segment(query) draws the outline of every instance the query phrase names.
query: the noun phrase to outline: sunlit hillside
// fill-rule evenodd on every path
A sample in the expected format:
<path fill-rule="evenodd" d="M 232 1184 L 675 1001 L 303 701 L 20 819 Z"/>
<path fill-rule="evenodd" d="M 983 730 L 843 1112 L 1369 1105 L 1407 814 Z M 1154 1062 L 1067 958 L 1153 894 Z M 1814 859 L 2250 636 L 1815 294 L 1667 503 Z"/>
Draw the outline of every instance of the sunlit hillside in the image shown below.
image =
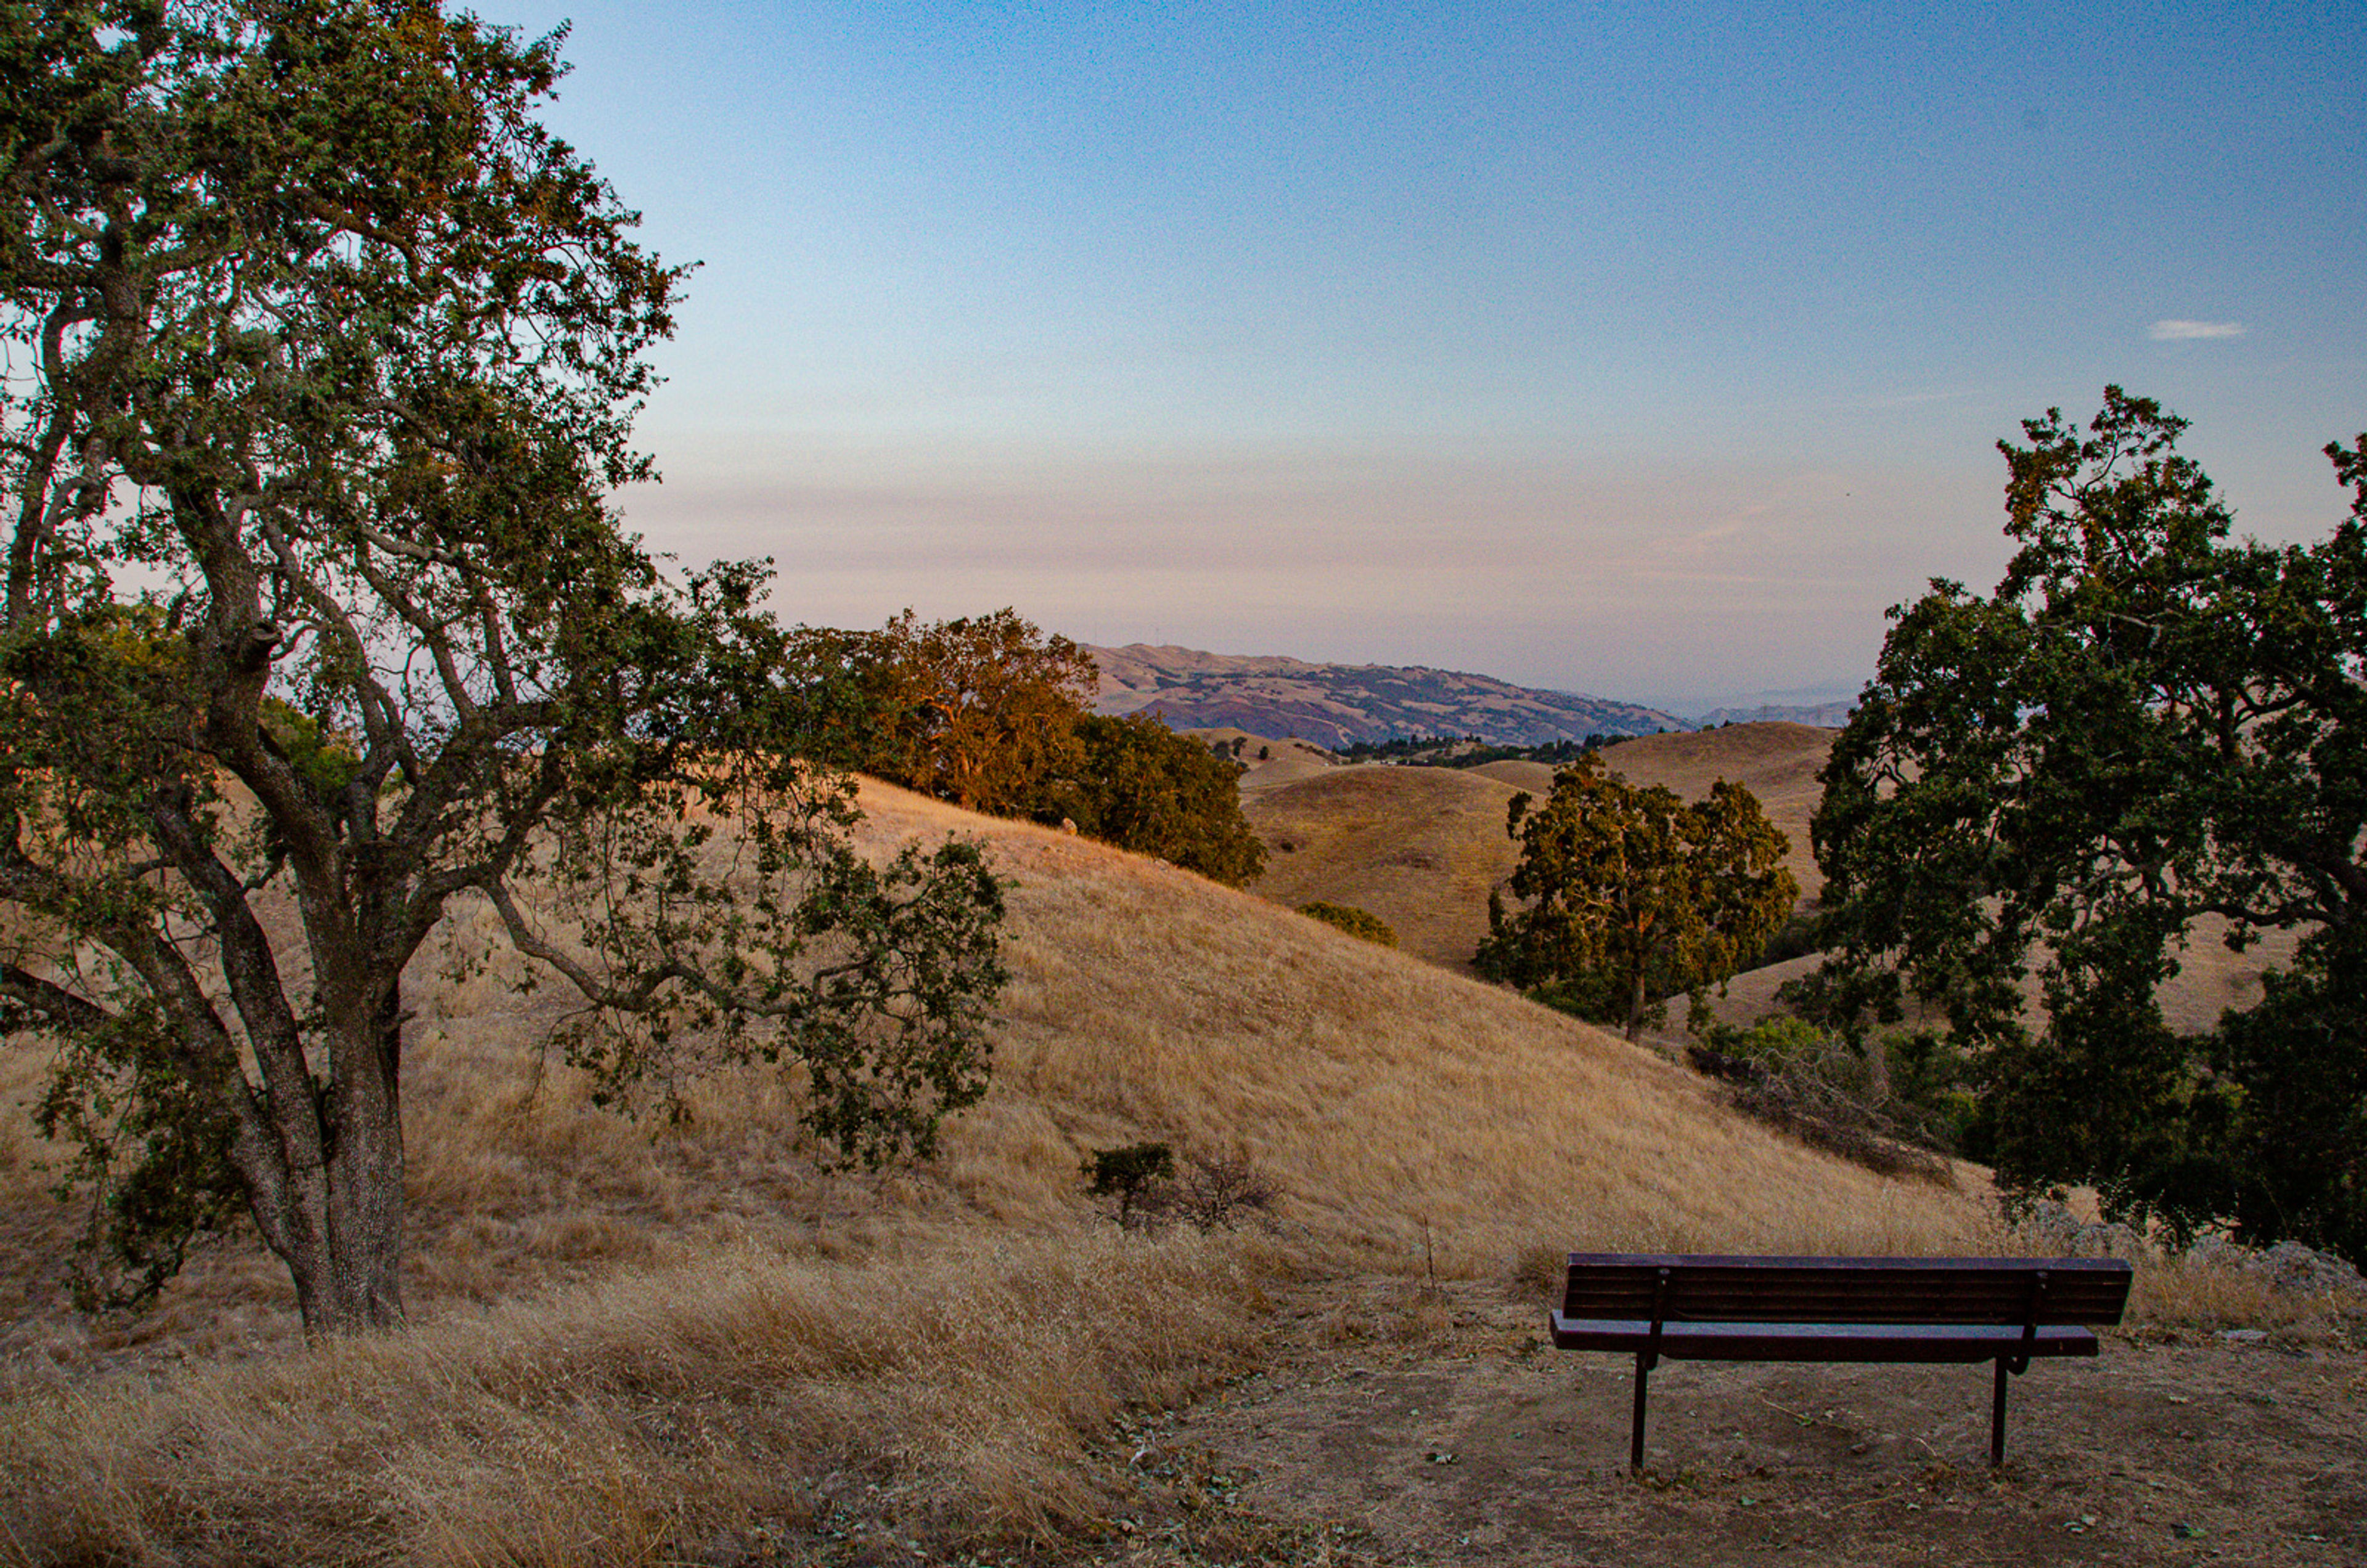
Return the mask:
<path fill-rule="evenodd" d="M 1242 779 L 1241 809 L 1268 852 L 1265 871 L 1251 886 L 1258 895 L 1291 908 L 1323 899 L 1367 909 L 1392 926 L 1404 951 L 1462 974 L 1485 931 L 1488 894 L 1514 869 L 1517 847 L 1505 835 L 1506 807 L 1516 787 L 1472 771 L 1362 764 L 1321 770 L 1268 784 L 1253 774 Z"/>
<path fill-rule="evenodd" d="M 1242 809 L 1269 852 L 1267 870 L 1252 889 L 1292 908 L 1319 898 L 1365 908 L 1392 924 L 1408 952 L 1462 973 L 1486 931 L 1486 898 L 1517 864 L 1517 846 L 1505 834 L 1506 804 L 1519 791 L 1542 797 L 1551 790 L 1554 768 L 1535 761 L 1501 761 L 1468 770 L 1369 764 L 1327 769 L 1304 764 L 1281 774 L 1246 773 L 1241 782 Z M 1786 864 L 1809 897 L 1820 884 L 1809 848 L 1807 823 L 1819 794 L 1815 776 L 1830 747 L 1833 732 L 1796 724 L 1769 723 L 1639 738 L 1605 748 L 1609 766 L 1634 783 L 1664 784 L 1689 799 L 1701 798 L 1720 777 L 1748 785 L 1791 842 Z"/>
<path fill-rule="evenodd" d="M 1150 1138 L 1249 1161 L 1277 1183 L 1293 1254 L 1326 1267 L 1396 1266 L 1427 1224 L 1437 1267 L 1462 1274 L 1496 1271 L 1527 1248 L 1590 1245 L 1883 1247 L 1966 1222 L 1960 1201 L 1923 1188 L 1900 1188 L 1789 1145 L 1728 1115 L 1698 1079 L 1589 1027 L 1193 874 L 1057 831 L 976 816 L 884 785 L 866 785 L 867 833 L 876 843 L 957 832 L 983 837 L 1010 883 L 1012 983 L 995 1032 L 996 1079 L 987 1101 L 952 1123 L 941 1165 L 878 1178 L 823 1175 L 788 1136 L 797 1086 L 755 1070 L 720 1076 L 697 1091 L 691 1125 L 674 1131 L 594 1111 L 575 1077 L 538 1047 L 569 1001 L 554 984 L 520 995 L 523 962 L 504 954 L 462 980 L 439 972 L 447 956 L 498 944 L 490 910 L 461 910 L 413 973 L 406 1056 L 413 1311 L 428 1314 L 625 1269 L 679 1264 L 742 1245 L 844 1258 L 927 1243 L 983 1224 L 1001 1234 L 1057 1232 L 1091 1218 L 1078 1168 L 1090 1150 Z M 41 1192 L 59 1153 L 38 1143 L 21 1110 L 39 1089 L 37 1052 L 6 1057 L 12 1115 L 0 1124 L 0 1178 L 8 1183 L 4 1347 L 20 1368 L 159 1350 L 269 1345 L 291 1332 L 283 1278 L 243 1244 L 208 1252 L 155 1314 L 91 1335 L 62 1304 L 64 1259 L 80 1214 Z M 1439 809 L 1500 810 L 1503 785 L 1441 770 L 1344 770 L 1340 776 L 1437 787 Z"/>
<path fill-rule="evenodd" d="M 412 1328 L 385 1338 L 303 1349 L 280 1274 L 239 1242 L 203 1256 L 155 1314 L 94 1331 L 64 1307 L 61 1261 L 78 1213 L 43 1195 L 45 1151 L 15 1116 L 0 1139 L 7 1318 L 0 1387 L 0 1523 L 34 1561 L 651 1561 L 712 1537 L 794 1542 L 855 1527 L 959 1540 L 1088 1517 L 1098 1505 L 1087 1443 L 1130 1402 L 1170 1403 L 1253 1359 L 1277 1292 L 1359 1327 L 1371 1281 L 1443 1277 L 1524 1291 L 1568 1248 L 1948 1253 L 2009 1245 L 1974 1190 L 1890 1180 L 1805 1149 L 1726 1111 L 1711 1086 L 1652 1055 L 1515 998 L 1151 860 L 875 785 L 865 790 L 872 844 L 957 832 L 983 838 L 1010 885 L 1012 985 L 1000 1013 L 993 1092 L 950 1127 L 941 1164 L 873 1178 L 821 1173 L 795 1141 L 796 1082 L 750 1070 L 708 1083 L 687 1128 L 653 1130 L 592 1110 L 576 1077 L 535 1047 L 563 999 L 548 987 L 522 999 L 504 962 L 465 981 L 418 973 L 408 1043 Z M 1082 1189 L 1090 1153 L 1150 1138 L 1251 1166 L 1280 1196 L 1238 1230 L 1127 1235 Z M 7 1098 L 22 1107 L 40 1074 L 26 1052 L 8 1057 Z M 490 921 L 465 911 L 444 936 L 459 950 L 489 934 Z"/>
<path fill-rule="evenodd" d="M 1293 1246 L 1330 1267 L 1396 1262 L 1428 1224 L 1442 1269 L 1487 1274 L 1530 1247 L 1569 1245 L 1817 1246 L 1844 1228 L 1872 1250 L 1970 1220 L 1962 1200 L 1923 1187 L 1901 1187 L 1803 1151 L 1729 1115 L 1698 1079 L 1602 1032 L 1192 874 L 1049 830 L 971 818 L 933 802 L 877 786 L 866 793 L 876 829 L 983 833 L 1014 883 L 1015 981 L 998 1033 L 997 1091 L 957 1131 L 942 1179 L 967 1207 L 1005 1223 L 1052 1224 L 1074 1210 L 1074 1164 L 1087 1148 L 1145 1136 L 1248 1159 L 1279 1184 Z"/>

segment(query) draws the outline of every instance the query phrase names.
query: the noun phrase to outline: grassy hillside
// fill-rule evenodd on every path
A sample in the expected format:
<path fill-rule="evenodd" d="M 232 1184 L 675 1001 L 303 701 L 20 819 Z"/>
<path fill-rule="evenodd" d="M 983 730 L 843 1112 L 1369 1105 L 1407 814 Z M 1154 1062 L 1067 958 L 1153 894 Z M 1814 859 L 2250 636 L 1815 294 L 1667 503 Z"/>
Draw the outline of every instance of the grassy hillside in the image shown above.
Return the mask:
<path fill-rule="evenodd" d="M 92 1332 L 58 1298 L 59 1256 L 76 1216 L 42 1195 L 44 1151 L 14 1114 L 0 1134 L 0 1278 L 11 1281 L 0 1393 L 0 1517 L 16 1554 L 121 1560 L 647 1561 L 723 1529 L 813 1532 L 856 1514 L 889 1530 L 990 1534 L 1091 1512 L 1083 1443 L 1130 1400 L 1170 1401 L 1254 1354 L 1263 1304 L 1285 1281 L 1417 1274 L 1509 1279 L 1529 1260 L 1572 1247 L 1949 1251 L 1977 1244 L 1988 1222 L 1964 1194 L 1889 1181 L 1799 1148 L 1727 1113 L 1699 1080 L 1606 1035 L 1251 897 L 1104 846 L 870 786 L 875 839 L 957 830 L 983 837 L 1012 883 L 1012 969 L 991 1095 L 953 1126 L 939 1167 L 872 1178 L 822 1175 L 784 1134 L 798 1086 L 750 1071 L 708 1083 L 686 1129 L 640 1128 L 591 1110 L 574 1076 L 534 1050 L 558 996 L 516 997 L 502 966 L 463 982 L 419 975 L 408 1045 L 413 1329 L 381 1339 L 303 1349 L 277 1272 L 239 1247 L 208 1254 L 149 1319 Z M 1271 1232 L 1120 1235 L 1080 1189 L 1088 1152 L 1148 1137 L 1251 1161 L 1282 1193 Z M 39 1076 L 23 1051 L 7 1057 L 6 1098 L 21 1103 Z M 464 914 L 447 936 L 462 946 L 485 933 L 485 919 Z"/>
<path fill-rule="evenodd" d="M 1512 872 L 1517 848 L 1504 834 L 1506 807 L 1516 788 L 1474 771 L 1363 764 L 1323 770 L 1270 784 L 1252 774 L 1242 780 L 1242 811 L 1268 852 L 1266 870 L 1251 886 L 1256 894 L 1293 908 L 1320 899 L 1366 908 L 1394 927 L 1404 951 L 1462 974 L 1485 928 L 1488 892 Z"/>
<path fill-rule="evenodd" d="M 1398 929 L 1404 951 L 1464 975 L 1485 931 L 1487 890 L 1510 874 L 1518 856 L 1502 829 L 1504 805 L 1514 792 L 1548 793 L 1554 769 L 1539 762 L 1499 761 L 1467 771 L 1367 765 L 1325 769 L 1309 761 L 1268 783 L 1254 772 L 1242 779 L 1243 811 L 1269 850 L 1268 870 L 1252 890 L 1290 907 L 1322 898 L 1368 908 Z M 1662 784 L 1689 798 L 1700 798 L 1720 776 L 1747 784 L 1791 842 L 1785 863 L 1810 898 L 1822 884 L 1810 850 L 1807 824 L 1821 794 L 1815 779 L 1829 750 L 1834 731 L 1773 721 L 1631 739 L 1605 749 L 1610 766 L 1637 784 Z M 2161 988 L 2165 1016 L 2181 1032 L 2208 1030 L 2225 1009 L 2257 1003 L 2262 969 L 2288 961 L 2295 944 L 2291 934 L 2272 934 L 2241 954 L 2228 953 L 2207 920 L 2180 957 L 2180 971 Z M 1747 1024 L 1773 1009 L 1776 987 L 1816 964 L 1805 958 L 1738 976 L 1712 1010 L 1725 1021 Z"/>
<path fill-rule="evenodd" d="M 1394 926 L 1406 951 L 1462 974 L 1485 931 L 1487 893 L 1512 873 L 1518 848 L 1504 833 L 1505 806 L 1517 791 L 1542 796 L 1552 789 L 1553 768 L 1535 761 L 1501 761 L 1466 770 L 1368 764 L 1330 769 L 1304 766 L 1278 774 L 1249 773 L 1242 780 L 1243 811 L 1270 852 L 1267 870 L 1253 889 L 1291 908 L 1321 898 L 1367 908 Z M 1634 783 L 1664 784 L 1689 799 L 1701 798 L 1721 776 L 1748 785 L 1791 842 L 1785 863 L 1809 897 L 1821 883 L 1809 849 L 1807 823 L 1819 794 L 1814 777 L 1829 749 L 1833 732 L 1801 725 L 1773 723 L 1640 738 L 1606 748 L 1608 764 Z"/>

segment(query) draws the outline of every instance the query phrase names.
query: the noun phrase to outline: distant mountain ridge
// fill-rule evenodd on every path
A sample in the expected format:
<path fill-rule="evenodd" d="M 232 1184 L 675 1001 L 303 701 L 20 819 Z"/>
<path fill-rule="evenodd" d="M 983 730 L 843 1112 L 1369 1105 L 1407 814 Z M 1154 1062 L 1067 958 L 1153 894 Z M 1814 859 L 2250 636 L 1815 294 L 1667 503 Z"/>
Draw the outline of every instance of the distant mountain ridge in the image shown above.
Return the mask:
<path fill-rule="evenodd" d="M 1474 736 L 1500 745 L 1535 745 L 1602 734 L 1634 736 L 1695 727 L 1672 714 L 1637 704 L 1569 693 L 1526 688 L 1484 675 L 1417 667 L 1316 663 L 1281 656 L 1229 656 L 1174 647 L 1135 644 L 1120 648 L 1087 647 L 1101 671 L 1095 711 L 1104 714 L 1154 713 L 1180 729 L 1234 728 L 1264 736 L 1295 736 L 1330 748 L 1420 735 Z"/>
<path fill-rule="evenodd" d="M 1781 704 L 1722 707 L 1701 716 L 1694 722 L 1700 728 L 1706 728 L 1727 723 L 1789 722 L 1835 729 L 1845 726 L 1859 702 L 1855 697 L 1806 705 L 1786 705 Z"/>

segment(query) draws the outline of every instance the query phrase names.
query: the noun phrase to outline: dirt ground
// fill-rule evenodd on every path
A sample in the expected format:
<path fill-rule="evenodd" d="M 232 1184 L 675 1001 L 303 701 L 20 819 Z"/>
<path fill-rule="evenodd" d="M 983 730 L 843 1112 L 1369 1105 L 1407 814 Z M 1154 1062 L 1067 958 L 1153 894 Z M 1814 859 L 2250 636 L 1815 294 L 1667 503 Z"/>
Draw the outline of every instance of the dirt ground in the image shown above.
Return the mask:
<path fill-rule="evenodd" d="M 1302 1306 L 1273 1369 L 1122 1434 L 1145 1510 L 1115 1528 L 1140 1538 L 1102 1560 L 1143 1562 L 1290 1562 L 1348 1564 L 2046 1564 L 2367 1562 L 2367 1359 L 2341 1330 L 2241 1341 L 2213 1333 L 2114 1335 L 2098 1359 L 2040 1362 L 2011 1386 L 2005 1467 L 1987 1465 L 1989 1368 L 1666 1363 L 1652 1375 L 1646 1475 L 1625 1472 L 1633 1358 L 1557 1351 L 1542 1337 L 1541 1308 L 1505 1301 L 1501 1287 L 1450 1286 L 1438 1292 L 1374 1285 L 1366 1301 Z"/>

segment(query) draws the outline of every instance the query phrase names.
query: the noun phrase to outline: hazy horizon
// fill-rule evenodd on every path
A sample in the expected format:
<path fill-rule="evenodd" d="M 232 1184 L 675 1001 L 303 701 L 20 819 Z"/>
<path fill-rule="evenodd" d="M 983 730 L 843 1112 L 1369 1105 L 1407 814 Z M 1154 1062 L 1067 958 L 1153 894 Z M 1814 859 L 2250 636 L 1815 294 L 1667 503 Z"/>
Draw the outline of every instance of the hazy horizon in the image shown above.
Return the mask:
<path fill-rule="evenodd" d="M 1999 440 L 2050 405 L 2084 419 L 2112 381 L 2173 407 L 2248 531 L 2276 541 L 2323 536 L 2343 509 L 2320 446 L 2367 429 L 2367 153 L 2362 35 L 2323 6 L 1706 8 L 1241 6 L 606 3 L 494 11 L 534 32 L 573 14 L 570 75 L 549 118 L 646 216 L 640 238 L 668 260 L 699 261 L 640 434 L 667 482 L 620 498 L 630 524 L 684 559 L 773 554 L 788 618 L 846 626 L 1014 607 L 1079 640 L 1470 670 L 1526 684 L 1680 706 L 1741 686 L 1796 688 L 1863 678 L 1893 605 L 1941 575 L 1987 587 L 2002 562 Z"/>

